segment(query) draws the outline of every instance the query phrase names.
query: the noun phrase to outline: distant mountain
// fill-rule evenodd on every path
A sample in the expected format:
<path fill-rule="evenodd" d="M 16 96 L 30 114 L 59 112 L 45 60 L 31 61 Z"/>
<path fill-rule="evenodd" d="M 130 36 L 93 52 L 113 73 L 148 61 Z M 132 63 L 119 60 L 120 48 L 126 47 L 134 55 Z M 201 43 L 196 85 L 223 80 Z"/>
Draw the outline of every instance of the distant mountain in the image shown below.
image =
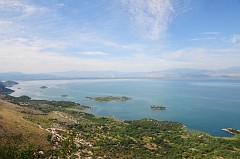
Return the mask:
<path fill-rule="evenodd" d="M 234 67 L 225 69 L 218 70 L 196 69 L 171 69 L 162 71 L 142 72 L 128 72 L 106 71 L 77 71 L 61 72 L 57 72 L 42 74 L 27 74 L 15 72 L 5 73 L 0 73 L 0 80 L 10 80 L 8 79 L 15 80 L 38 80 L 59 79 L 66 79 L 87 78 L 200 78 L 217 77 L 221 77 L 240 78 L 240 67 Z"/>
<path fill-rule="evenodd" d="M 10 80 L 15 80 L 22 79 L 25 75 L 26 77 L 26 74 L 18 72 L 8 72 L 6 73 L 0 73 L 0 80 L 3 80 L 1 81 L 12 79 Z"/>
<path fill-rule="evenodd" d="M 108 71 L 71 71 L 67 72 L 57 72 L 42 74 L 28 74 L 11 72 L 7 73 L 0 73 L 0 80 L 10 80 L 8 79 L 15 80 L 39 80 L 58 79 L 67 79 L 86 78 L 140 78 L 145 77 L 145 71 L 144 73 L 132 72 L 126 72 Z"/>
<path fill-rule="evenodd" d="M 169 70 L 161 71 L 150 72 L 145 74 L 145 77 L 149 77 L 162 78 L 191 78 L 189 77 L 194 78 L 198 78 L 209 77 L 209 75 L 212 71 L 207 70 L 195 69 L 173 69 Z"/>
<path fill-rule="evenodd" d="M 211 74 L 211 76 L 218 77 L 231 77 L 240 78 L 240 67 L 233 67 L 225 69 L 215 71 L 215 72 Z"/>
<path fill-rule="evenodd" d="M 54 79 L 59 78 L 49 74 L 28 74 L 17 72 L 8 72 L 6 73 L 0 73 L 0 80 L 4 81 L 9 80 L 34 80 L 49 79 Z"/>
<path fill-rule="evenodd" d="M 171 69 L 162 71 L 144 72 L 125 72 L 105 71 L 84 71 L 64 72 L 52 73 L 51 75 L 56 76 L 54 77 L 69 78 L 197 78 L 218 77 L 240 77 L 240 67 L 235 67 L 233 68 L 224 69 L 220 70 L 216 70 L 196 69 Z"/>
<path fill-rule="evenodd" d="M 154 78 L 198 78 L 217 77 L 227 77 L 236 78 L 240 78 L 240 67 L 232 67 L 234 68 L 230 68 L 218 70 L 214 70 L 198 69 L 173 69 L 161 71 L 150 72 L 146 72 L 144 75 L 144 77 Z"/>
<path fill-rule="evenodd" d="M 65 78 L 69 79 L 80 78 L 144 78 L 147 72 L 126 72 L 108 71 L 73 71 L 69 72 L 65 72 L 49 73 L 52 75 L 59 78 Z"/>

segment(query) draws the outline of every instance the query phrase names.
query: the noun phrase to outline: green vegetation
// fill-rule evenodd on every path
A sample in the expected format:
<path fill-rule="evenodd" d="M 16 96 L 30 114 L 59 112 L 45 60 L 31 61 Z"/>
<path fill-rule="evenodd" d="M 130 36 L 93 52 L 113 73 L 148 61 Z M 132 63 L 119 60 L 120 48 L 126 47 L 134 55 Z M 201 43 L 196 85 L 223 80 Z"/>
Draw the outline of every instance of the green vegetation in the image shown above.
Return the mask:
<path fill-rule="evenodd" d="M 125 96 L 119 97 L 108 96 L 104 97 L 85 97 L 92 100 L 95 100 L 97 102 L 104 102 L 119 101 L 124 101 L 131 100 L 131 98 Z"/>
<path fill-rule="evenodd" d="M 240 134 L 240 130 L 238 130 L 231 128 L 226 128 L 222 129 L 222 130 L 231 134 L 235 134 L 236 135 Z"/>
<path fill-rule="evenodd" d="M 9 111 L 14 118 L 18 116 L 22 116 L 22 122 L 26 122 L 33 125 L 38 125 L 40 130 L 49 133 L 47 137 L 42 136 L 42 140 L 48 142 L 51 146 L 44 149 L 41 145 L 31 146 L 29 140 L 29 146 L 21 147 L 13 144 L 9 145 L 7 144 L 0 146 L 0 158 L 7 158 L 6 156 L 10 155 L 10 158 L 28 158 L 39 158 L 43 157 L 50 158 L 82 158 L 86 157 L 99 158 L 117 158 L 126 159 L 131 158 L 146 159 L 167 158 L 171 159 L 188 158 L 194 159 L 197 158 L 207 158 L 224 159 L 239 158 L 240 154 L 240 138 L 234 138 L 228 139 L 210 136 L 204 133 L 189 133 L 185 127 L 181 123 L 166 121 L 159 121 L 151 119 L 147 119 L 128 121 L 118 121 L 111 117 L 99 117 L 79 111 L 75 111 L 67 109 L 76 106 L 76 103 L 63 101 L 52 101 L 36 100 L 30 100 L 26 95 L 18 98 L 5 95 L 0 95 L 1 99 L 7 100 L 20 106 L 13 105 L 7 107 L 0 103 L 0 112 L 4 109 Z M 0 117 L 0 126 L 6 118 L 4 111 Z M 14 138 L 8 138 L 9 142 L 17 140 Z M 35 129 L 30 132 L 36 135 Z M 22 103 L 27 104 L 21 106 Z M 4 138 L 0 138 L 1 142 Z M 8 102 L 2 102 L 6 104 Z"/>
<path fill-rule="evenodd" d="M 89 109 L 92 107 L 90 106 L 80 105 L 79 103 L 68 101 L 56 101 L 38 100 L 31 100 L 31 98 L 27 96 L 14 97 L 9 95 L 0 95 L 0 99 L 7 101 L 11 103 L 19 105 L 25 107 L 31 108 L 37 110 L 44 111 L 42 112 L 46 113 L 54 111 L 61 111 L 66 112 L 73 109 L 76 110 L 80 110 Z"/>

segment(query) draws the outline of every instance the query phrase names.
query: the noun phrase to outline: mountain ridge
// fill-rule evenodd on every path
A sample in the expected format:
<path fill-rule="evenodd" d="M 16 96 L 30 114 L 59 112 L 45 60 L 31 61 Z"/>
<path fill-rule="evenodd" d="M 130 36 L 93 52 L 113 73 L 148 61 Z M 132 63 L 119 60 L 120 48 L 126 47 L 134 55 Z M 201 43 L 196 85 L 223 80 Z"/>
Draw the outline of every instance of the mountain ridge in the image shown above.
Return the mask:
<path fill-rule="evenodd" d="M 64 79 L 85 78 L 212 78 L 216 77 L 216 78 L 220 77 L 235 78 L 240 78 L 240 67 L 232 67 L 230 68 L 222 69 L 218 70 L 198 69 L 189 69 L 183 68 L 175 69 L 171 69 L 160 71 L 138 72 L 130 72 L 108 71 L 78 71 L 56 72 L 48 73 L 32 74 L 27 74 L 18 72 L 0 73 L 0 80 L 37 80 L 58 79 Z"/>

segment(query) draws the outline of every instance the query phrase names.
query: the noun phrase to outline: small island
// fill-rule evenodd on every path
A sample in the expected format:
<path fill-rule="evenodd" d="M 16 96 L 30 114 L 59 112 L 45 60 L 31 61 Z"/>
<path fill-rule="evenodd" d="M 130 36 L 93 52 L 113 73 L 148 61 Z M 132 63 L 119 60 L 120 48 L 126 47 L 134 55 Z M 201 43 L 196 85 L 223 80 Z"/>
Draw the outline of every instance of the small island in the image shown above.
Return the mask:
<path fill-rule="evenodd" d="M 62 94 L 61 97 L 68 97 L 68 95 L 66 94 Z"/>
<path fill-rule="evenodd" d="M 46 86 L 42 86 L 39 88 L 44 89 L 49 88 Z"/>
<path fill-rule="evenodd" d="M 222 130 L 228 133 L 233 134 L 235 135 L 240 134 L 240 130 L 238 130 L 231 128 L 226 128 L 222 129 Z"/>
<path fill-rule="evenodd" d="M 166 107 L 164 106 L 153 105 L 152 104 L 151 109 L 156 110 L 166 110 Z"/>
<path fill-rule="evenodd" d="M 124 101 L 131 100 L 131 98 L 129 97 L 124 96 L 120 97 L 107 96 L 103 97 L 91 97 L 87 96 L 86 98 L 93 100 L 95 100 L 97 102 L 104 102 L 119 101 Z"/>

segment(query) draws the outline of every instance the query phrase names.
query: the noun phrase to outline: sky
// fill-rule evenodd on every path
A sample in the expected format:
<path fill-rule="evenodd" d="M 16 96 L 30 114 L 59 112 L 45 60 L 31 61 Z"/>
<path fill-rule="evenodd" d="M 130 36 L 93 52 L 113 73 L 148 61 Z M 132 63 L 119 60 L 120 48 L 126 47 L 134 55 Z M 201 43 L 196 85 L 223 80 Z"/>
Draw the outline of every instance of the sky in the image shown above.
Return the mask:
<path fill-rule="evenodd" d="M 207 69 L 214 70 L 240 66 L 240 0 L 49 0 L 45 1 L 33 0 L 0 0 L 0 72 L 13 72 L 36 73 L 75 71 L 111 71 L 132 72 L 157 71 L 182 68 L 199 69 Z"/>

